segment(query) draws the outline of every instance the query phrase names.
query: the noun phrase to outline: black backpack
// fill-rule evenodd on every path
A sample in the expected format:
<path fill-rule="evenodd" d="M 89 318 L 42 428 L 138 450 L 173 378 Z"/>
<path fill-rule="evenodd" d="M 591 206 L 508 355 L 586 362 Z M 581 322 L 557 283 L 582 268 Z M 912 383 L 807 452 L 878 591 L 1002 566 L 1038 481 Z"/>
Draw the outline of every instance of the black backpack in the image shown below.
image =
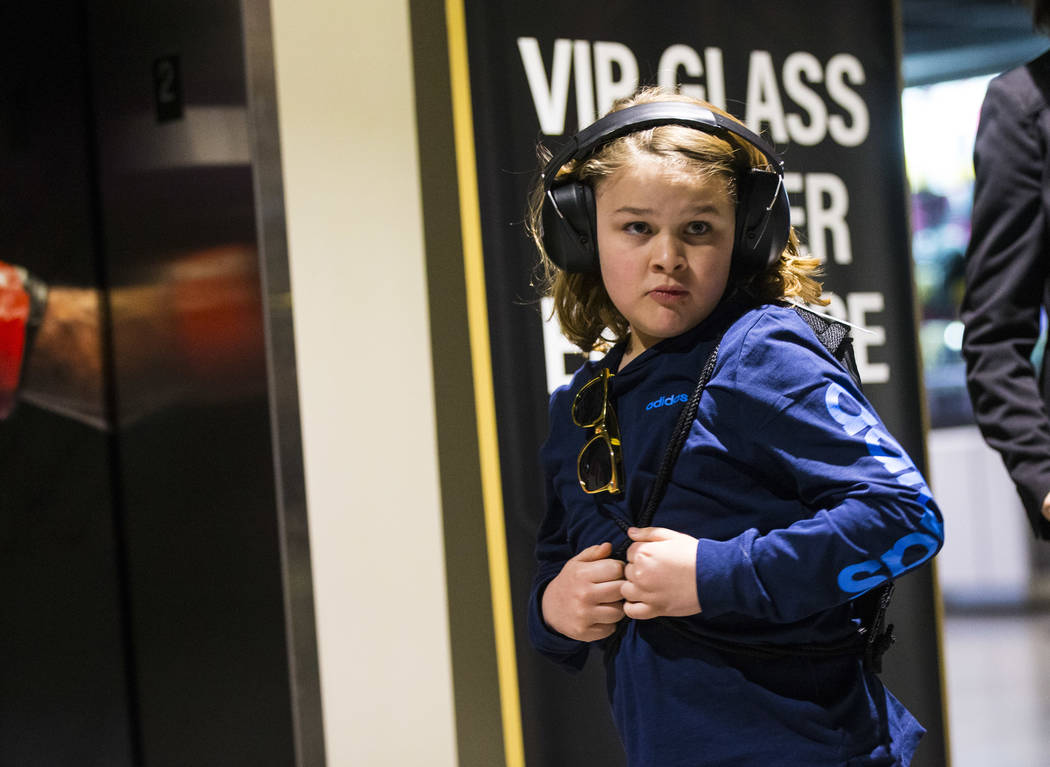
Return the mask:
<path fill-rule="evenodd" d="M 860 621 L 856 635 L 835 643 L 784 644 L 739 642 L 705 633 L 694 624 L 674 618 L 657 618 L 693 640 L 727 653 L 765 658 L 806 656 L 813 657 L 830 657 L 848 655 L 861 655 L 866 668 L 877 673 L 882 671 L 882 656 L 894 642 L 893 625 L 886 625 L 886 613 L 894 588 L 893 581 L 887 581 L 852 600 L 854 616 Z M 666 489 L 672 470 L 696 415 L 701 395 L 715 368 L 720 340 L 707 358 L 694 392 L 681 412 L 663 457 L 652 489 L 637 523 L 640 528 L 649 526 Z M 824 346 L 849 374 L 859 388 L 861 383 L 855 360 L 849 325 L 794 304 L 796 311 Z M 626 545 L 619 554 L 626 554 Z"/>

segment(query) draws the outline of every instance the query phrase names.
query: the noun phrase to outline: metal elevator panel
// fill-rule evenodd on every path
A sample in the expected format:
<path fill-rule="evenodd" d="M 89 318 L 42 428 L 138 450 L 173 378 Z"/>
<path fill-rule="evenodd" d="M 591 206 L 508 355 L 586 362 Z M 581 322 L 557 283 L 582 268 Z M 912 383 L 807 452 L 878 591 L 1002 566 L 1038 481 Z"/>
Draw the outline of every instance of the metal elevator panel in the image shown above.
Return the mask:
<path fill-rule="evenodd" d="M 297 764 L 278 503 L 271 424 L 264 317 L 246 82 L 241 3 L 196 1 L 159 3 L 107 2 L 90 6 L 89 19 L 100 193 L 113 347 L 119 506 L 126 541 L 130 636 L 142 754 L 149 767 L 208 765 L 265 767 Z"/>

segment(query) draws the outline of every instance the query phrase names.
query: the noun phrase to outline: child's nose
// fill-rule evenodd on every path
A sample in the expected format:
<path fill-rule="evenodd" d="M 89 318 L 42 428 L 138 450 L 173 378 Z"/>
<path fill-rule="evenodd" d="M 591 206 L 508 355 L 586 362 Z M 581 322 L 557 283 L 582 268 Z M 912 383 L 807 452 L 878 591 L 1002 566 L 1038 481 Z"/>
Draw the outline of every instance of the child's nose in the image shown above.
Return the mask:
<path fill-rule="evenodd" d="M 653 267 L 659 271 L 670 272 L 685 268 L 685 254 L 683 244 L 675 237 L 668 235 L 656 237 L 653 243 L 654 248 L 651 262 Z"/>

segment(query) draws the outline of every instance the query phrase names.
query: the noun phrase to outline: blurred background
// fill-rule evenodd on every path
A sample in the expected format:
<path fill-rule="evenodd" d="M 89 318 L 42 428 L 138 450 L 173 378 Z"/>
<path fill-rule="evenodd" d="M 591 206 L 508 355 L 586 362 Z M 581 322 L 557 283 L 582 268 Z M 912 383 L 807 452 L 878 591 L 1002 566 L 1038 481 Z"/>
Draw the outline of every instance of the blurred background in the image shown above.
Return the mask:
<path fill-rule="evenodd" d="M 984 445 L 977 430 L 965 386 L 965 372 L 960 350 L 963 330 L 958 316 L 963 286 L 964 256 L 969 236 L 973 180 L 972 149 L 982 100 L 990 77 L 1038 55 L 1049 47 L 1046 38 L 1032 34 L 1028 12 L 1020 3 L 904 0 L 903 121 L 906 161 L 911 196 L 912 252 L 919 307 L 919 333 L 929 424 L 928 447 L 931 485 L 946 515 L 948 542 L 938 559 L 937 570 L 944 603 L 944 645 L 952 763 L 957 767 L 997 764 L 1030 767 L 1050 763 L 1050 732 L 1045 725 L 1050 709 L 1050 617 L 1047 600 L 1050 563 L 1047 544 L 1036 542 L 999 457 Z M 1034 354 L 1037 366 L 1045 344 L 1045 333 Z"/>

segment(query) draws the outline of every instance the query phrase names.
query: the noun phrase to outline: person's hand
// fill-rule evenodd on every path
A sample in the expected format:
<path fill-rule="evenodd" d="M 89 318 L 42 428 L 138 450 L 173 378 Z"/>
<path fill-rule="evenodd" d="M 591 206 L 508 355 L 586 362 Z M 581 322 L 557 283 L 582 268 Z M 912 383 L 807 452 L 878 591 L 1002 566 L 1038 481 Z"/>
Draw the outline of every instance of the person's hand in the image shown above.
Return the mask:
<path fill-rule="evenodd" d="M 1050 520 L 1050 492 L 1045 497 L 1042 504 L 1042 514 L 1045 519 Z"/>
<path fill-rule="evenodd" d="M 596 641 L 611 635 L 624 615 L 621 591 L 624 564 L 618 560 L 608 558 L 612 552 L 612 543 L 605 542 L 583 550 L 565 564 L 559 574 L 546 586 L 541 603 L 543 619 L 549 627 L 565 636 L 582 641 Z"/>
<path fill-rule="evenodd" d="M 621 590 L 624 601 L 623 611 L 629 618 L 648 619 L 661 616 L 689 616 L 701 611 L 697 592 L 696 563 L 697 539 L 685 534 L 662 528 L 631 528 L 627 533 L 634 542 L 628 549 L 624 576 L 626 580 Z"/>

